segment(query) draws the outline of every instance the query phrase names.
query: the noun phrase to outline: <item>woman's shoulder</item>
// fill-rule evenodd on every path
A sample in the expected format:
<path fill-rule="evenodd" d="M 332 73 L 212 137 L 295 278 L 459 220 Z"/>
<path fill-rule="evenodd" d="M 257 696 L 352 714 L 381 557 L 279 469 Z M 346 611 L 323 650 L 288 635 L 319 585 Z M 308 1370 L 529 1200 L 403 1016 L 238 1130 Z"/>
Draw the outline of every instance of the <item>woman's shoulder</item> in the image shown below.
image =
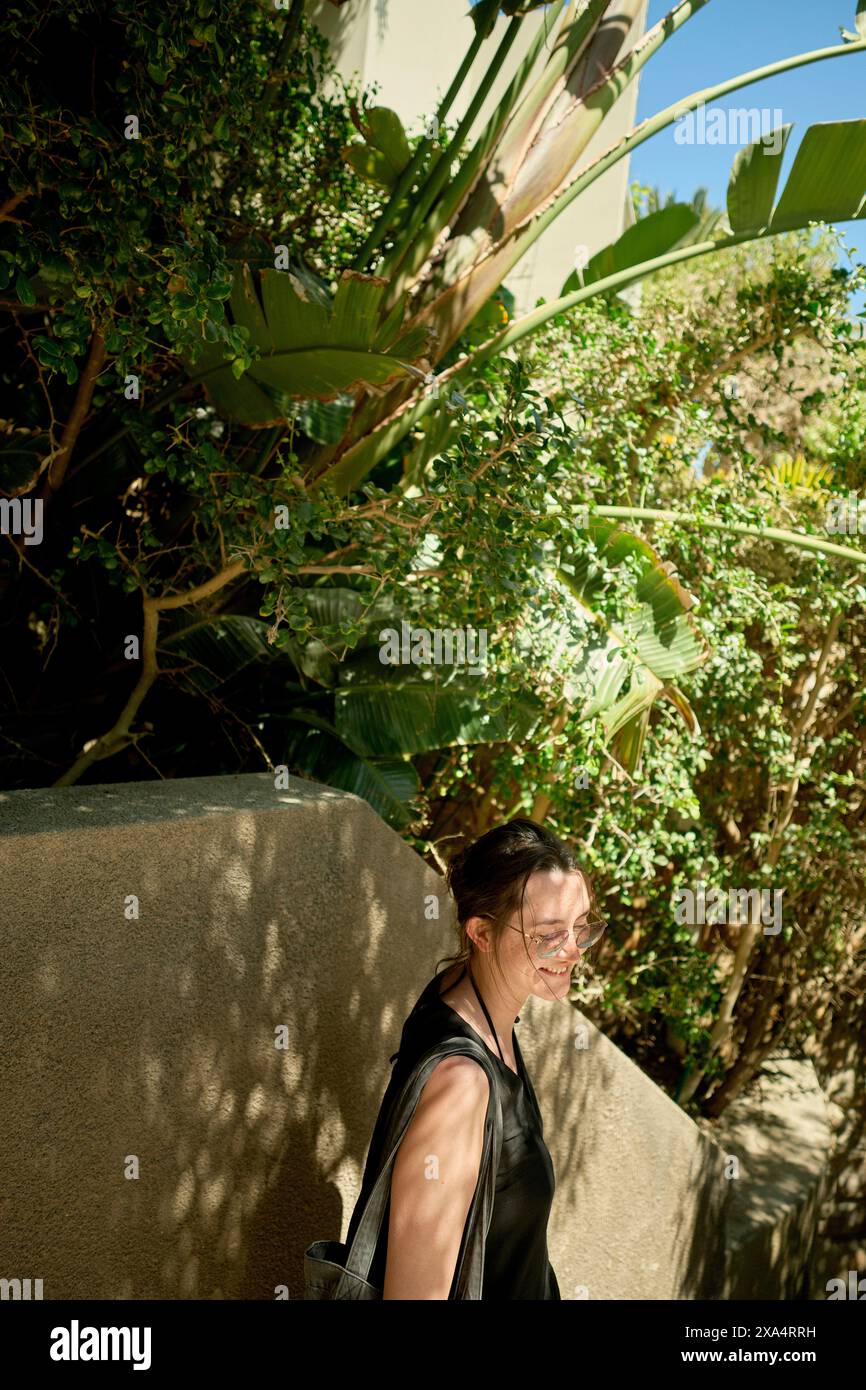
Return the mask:
<path fill-rule="evenodd" d="M 399 1056 L 404 1065 L 417 1059 L 432 1046 L 439 1042 L 454 1038 L 472 1037 L 472 1029 L 442 1000 L 440 991 L 443 987 L 443 976 L 449 974 L 447 970 L 436 974 L 422 990 L 404 1023 L 400 1046 L 397 1053 L 393 1054 L 392 1062 Z"/>
<path fill-rule="evenodd" d="M 430 979 L 418 997 L 408 1017 L 407 1022 L 416 1017 L 447 1017 L 451 1011 L 442 998 L 442 993 L 458 979 L 452 968 L 450 967 L 439 972 Z"/>

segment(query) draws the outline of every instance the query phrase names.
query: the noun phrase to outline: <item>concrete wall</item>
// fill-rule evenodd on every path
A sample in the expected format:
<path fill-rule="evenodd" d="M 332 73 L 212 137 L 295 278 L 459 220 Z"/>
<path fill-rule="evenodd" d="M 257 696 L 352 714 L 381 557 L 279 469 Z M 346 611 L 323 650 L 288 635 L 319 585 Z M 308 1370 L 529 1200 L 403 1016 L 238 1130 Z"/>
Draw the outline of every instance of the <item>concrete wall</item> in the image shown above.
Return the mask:
<path fill-rule="evenodd" d="M 406 1013 L 452 944 L 443 881 L 360 799 L 297 779 L 280 792 L 267 774 L 0 793 L 0 1092 L 0 1278 L 43 1279 L 45 1298 L 272 1298 L 278 1284 L 301 1297 L 303 1252 L 312 1239 L 345 1236 L 373 1125 Z M 730 1190 L 718 1145 L 572 1007 L 531 999 L 521 1013 L 520 1042 L 538 1094 L 558 1183 L 548 1242 L 564 1299 L 717 1298 L 724 1279 L 723 1216 Z M 440 920 L 427 919 L 428 894 L 440 898 Z M 274 1047 L 277 1026 L 287 1027 L 288 1049 Z M 137 895 L 140 915 L 131 916 L 128 895 Z"/>
<path fill-rule="evenodd" d="M 338 9 L 327 0 L 308 0 L 307 11 L 327 36 L 337 68 L 347 78 L 356 77 L 363 85 L 378 83 L 377 103 L 396 110 L 410 134 L 421 133 L 452 80 L 474 34 L 468 0 L 357 0 Z M 591 255 L 615 239 L 630 224 L 629 160 L 621 160 L 571 204 L 545 232 L 506 278 L 506 284 L 515 296 L 517 314 L 532 308 L 539 297 L 554 299 L 573 269 L 576 246 L 585 245 Z M 639 78 L 629 86 L 607 115 L 602 128 L 579 158 L 578 167 L 586 166 L 612 146 L 634 126 Z M 472 128 L 477 133 L 500 99 L 544 20 L 542 14 L 528 16 Z M 500 15 L 447 119 L 452 124 L 464 115 L 479 76 L 484 73 L 510 21 Z M 629 32 L 627 43 L 630 48 L 645 31 L 646 5 Z M 542 71 L 544 52 L 536 62 L 535 73 Z"/>
<path fill-rule="evenodd" d="M 726 1164 L 736 1161 L 736 1172 L 731 1178 L 732 1197 L 727 1216 L 726 1261 L 724 1297 L 731 1300 L 768 1299 L 786 1301 L 804 1296 L 822 1201 L 826 1195 L 829 1176 L 827 1161 L 832 1139 L 829 1106 L 810 1060 L 782 1055 L 768 1057 L 752 1085 L 725 1110 L 712 1129 L 712 1136 L 725 1152 Z M 813 1290 L 810 1297 L 826 1298 L 826 1291 Z"/>

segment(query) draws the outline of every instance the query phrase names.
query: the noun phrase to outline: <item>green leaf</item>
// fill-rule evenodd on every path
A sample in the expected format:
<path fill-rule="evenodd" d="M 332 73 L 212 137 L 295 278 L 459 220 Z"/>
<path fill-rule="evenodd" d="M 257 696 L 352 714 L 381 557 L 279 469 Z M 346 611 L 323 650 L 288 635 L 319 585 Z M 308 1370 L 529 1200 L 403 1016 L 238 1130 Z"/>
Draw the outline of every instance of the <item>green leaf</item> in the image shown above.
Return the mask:
<path fill-rule="evenodd" d="M 363 180 L 383 187 L 390 190 L 396 181 L 396 176 L 391 165 L 384 154 L 365 143 L 359 142 L 344 148 L 343 158 Z"/>
<path fill-rule="evenodd" d="M 354 392 L 361 386 L 381 386 L 399 376 L 425 377 L 412 363 L 429 350 L 430 331 L 422 327 L 403 334 L 395 343 L 382 343 L 379 317 L 387 281 L 345 270 L 333 301 L 326 305 L 295 274 L 266 269 L 260 271 L 261 301 L 249 266 L 245 264 L 237 271 L 229 304 L 235 326 L 245 330 L 260 355 L 245 372 L 239 363 L 233 369 L 222 344 L 206 343 L 204 353 L 195 363 L 188 353 L 183 359 L 193 379 L 200 379 L 214 406 L 228 417 L 255 428 L 278 424 L 294 417 L 294 398 L 329 400 Z"/>
<path fill-rule="evenodd" d="M 23 304 L 33 306 L 36 302 L 36 296 L 30 281 L 29 277 L 20 272 L 16 279 L 15 286 L 16 294 L 19 301 Z"/>
<path fill-rule="evenodd" d="M 632 773 L 639 767 L 649 723 L 651 705 L 641 696 L 638 686 L 629 693 L 625 700 L 608 712 L 603 718 L 606 739 L 610 740 L 611 752 L 620 765 Z M 637 712 L 631 712 L 636 705 Z"/>
<path fill-rule="evenodd" d="M 769 224 L 783 158 L 792 127 L 790 123 L 775 130 L 764 140 L 758 140 L 741 149 L 735 158 L 727 190 L 727 206 L 730 225 L 734 233 L 761 229 Z"/>
<path fill-rule="evenodd" d="M 392 109 L 385 107 L 372 107 L 365 112 L 364 124 L 370 143 L 383 152 L 398 172 L 402 171 L 410 161 L 411 153 L 407 138 L 398 114 Z"/>
<path fill-rule="evenodd" d="M 413 804 L 420 790 L 418 775 L 410 762 L 401 758 L 368 758 L 361 756 L 342 739 L 336 727 L 323 717 L 301 709 L 291 711 L 288 717 L 291 722 L 302 726 L 298 733 L 289 739 L 283 757 L 323 784 L 350 792 L 366 800 L 394 829 L 403 829 L 414 817 Z"/>
<path fill-rule="evenodd" d="M 387 107 L 373 107 L 366 110 L 363 126 L 366 141 L 347 146 L 343 151 L 343 157 L 358 174 L 367 181 L 392 189 L 411 159 L 411 150 L 400 119 L 396 112 Z"/>
<path fill-rule="evenodd" d="M 595 281 L 666 253 L 674 248 L 699 222 L 699 214 L 687 204 L 673 204 L 639 220 L 625 231 L 617 240 L 601 250 L 591 258 L 581 276 L 575 271 L 566 281 L 560 293 L 567 294 Z"/>
<path fill-rule="evenodd" d="M 407 485 L 420 485 L 426 465 L 434 458 L 440 456 L 454 442 L 461 428 L 461 422 L 459 415 L 449 414 L 445 408 L 428 416 L 422 423 L 422 436 L 403 458 L 403 478 Z"/>
<path fill-rule="evenodd" d="M 820 123 L 809 127 L 799 148 L 784 190 L 769 224 L 771 231 L 779 232 L 805 226 L 809 221 L 842 221 L 856 217 L 866 190 L 866 117 L 854 120 Z"/>
<path fill-rule="evenodd" d="M 48 254 L 40 264 L 36 273 L 37 282 L 42 282 L 49 286 L 58 283 L 69 282 L 73 277 L 73 270 L 66 258 L 56 254 Z"/>
<path fill-rule="evenodd" d="M 405 759 L 363 759 L 347 751 L 342 756 L 333 760 L 328 772 L 328 785 L 354 794 L 365 800 L 394 828 L 403 828 L 412 818 L 412 804 L 420 792 L 420 780 L 411 762 Z"/>
<path fill-rule="evenodd" d="M 621 734 L 616 755 L 629 772 L 634 772 L 640 759 L 650 708 L 663 693 L 669 696 L 687 723 L 695 720 L 682 693 L 665 688 L 673 678 L 694 670 L 708 656 L 708 646 L 690 618 L 693 601 L 673 574 L 672 569 L 647 542 L 604 519 L 590 518 L 588 532 L 599 558 L 586 553 L 576 558 L 571 571 L 560 568 L 557 577 L 580 606 L 572 620 L 586 632 L 581 646 L 574 650 L 573 666 L 564 692 L 571 703 L 578 695 L 580 718 L 586 720 L 601 715 L 607 741 Z M 607 622 L 599 603 L 606 582 L 600 560 L 613 569 L 628 559 L 640 566 L 634 593 L 635 606 L 619 628 Z M 629 661 L 628 648 L 636 650 L 636 664 Z M 622 694 L 631 667 L 631 680 Z"/>
<path fill-rule="evenodd" d="M 415 754 L 455 745 L 484 744 L 530 737 L 535 731 L 544 713 L 541 703 L 530 697 L 514 700 L 494 714 L 485 710 L 480 678 L 468 678 L 446 685 L 415 678 L 398 684 L 381 681 L 343 687 L 335 693 L 335 722 L 342 737 L 360 752 L 369 755 Z"/>
<path fill-rule="evenodd" d="M 346 430 L 354 405 L 354 400 L 351 395 L 342 396 L 331 402 L 323 402 L 315 400 L 304 401 L 298 406 L 294 417 L 306 435 L 315 442 L 328 445 L 338 443 Z"/>
<path fill-rule="evenodd" d="M 160 640 L 160 648 L 167 648 L 175 660 L 179 656 L 191 664 L 191 669 L 179 673 L 177 679 L 199 693 L 211 691 L 236 675 L 250 664 L 266 659 L 273 661 L 276 655 L 267 640 L 268 625 L 260 620 L 242 615 L 224 615 L 203 622 L 193 619 L 185 628 Z"/>

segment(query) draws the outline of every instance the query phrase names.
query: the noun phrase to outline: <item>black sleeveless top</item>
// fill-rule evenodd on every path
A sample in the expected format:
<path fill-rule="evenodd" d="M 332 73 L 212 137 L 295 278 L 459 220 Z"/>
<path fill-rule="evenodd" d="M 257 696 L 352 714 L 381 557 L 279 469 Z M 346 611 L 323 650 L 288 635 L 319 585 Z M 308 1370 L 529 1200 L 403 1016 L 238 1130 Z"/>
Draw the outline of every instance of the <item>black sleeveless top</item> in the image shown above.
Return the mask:
<path fill-rule="evenodd" d="M 448 967 L 427 984 L 404 1024 L 399 1051 L 391 1059 L 395 1065 L 381 1104 L 366 1161 L 360 1194 L 351 1217 L 345 1244 L 350 1245 L 366 1202 L 387 1155 L 381 1151 L 391 1111 L 401 1088 L 423 1054 L 437 1042 L 460 1035 L 482 1043 L 495 1062 L 503 1122 L 503 1139 L 495 1186 L 494 1208 L 486 1242 L 482 1300 L 561 1300 L 560 1288 L 547 1254 L 547 1223 L 556 1186 L 551 1158 L 543 1137 L 542 1115 L 513 1030 L 512 1043 L 519 1076 L 487 1045 L 474 1028 L 438 996 L 443 975 L 452 967 Z M 381 1289 L 384 1283 L 390 1203 L 389 1198 L 370 1274 L 371 1282 Z M 493 1037 L 497 1038 L 483 999 L 478 995 Z"/>

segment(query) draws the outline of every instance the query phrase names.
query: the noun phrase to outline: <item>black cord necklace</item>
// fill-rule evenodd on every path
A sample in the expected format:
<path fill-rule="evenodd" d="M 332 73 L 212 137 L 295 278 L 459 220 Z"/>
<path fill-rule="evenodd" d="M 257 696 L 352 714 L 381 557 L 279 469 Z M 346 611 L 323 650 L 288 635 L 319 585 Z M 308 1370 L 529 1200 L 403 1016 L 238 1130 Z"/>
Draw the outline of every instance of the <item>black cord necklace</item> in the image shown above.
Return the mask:
<path fill-rule="evenodd" d="M 499 1055 L 504 1065 L 507 1065 L 502 1054 L 495 1028 L 486 1006 L 475 981 L 471 966 L 471 962 L 467 965 L 470 980 L 488 1023 L 492 1034 L 494 1038 Z"/>

